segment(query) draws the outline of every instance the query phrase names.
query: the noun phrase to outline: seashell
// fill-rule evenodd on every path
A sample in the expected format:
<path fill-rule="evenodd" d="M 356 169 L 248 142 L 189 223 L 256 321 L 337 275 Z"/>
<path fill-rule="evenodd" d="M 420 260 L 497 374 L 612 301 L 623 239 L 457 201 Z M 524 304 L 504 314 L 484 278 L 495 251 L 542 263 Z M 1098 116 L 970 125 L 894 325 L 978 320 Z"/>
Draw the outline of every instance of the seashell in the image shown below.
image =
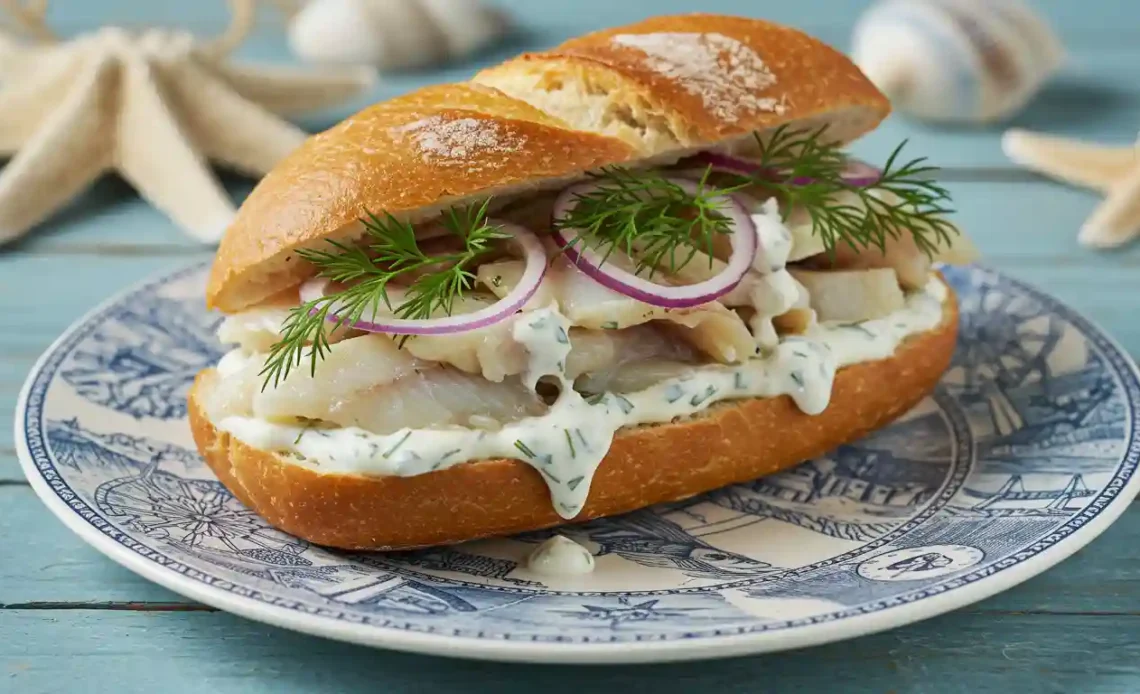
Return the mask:
<path fill-rule="evenodd" d="M 1005 119 L 1024 107 L 1062 63 L 1063 49 L 1048 24 L 1020 0 L 882 0 L 863 15 L 854 30 L 852 55 L 855 62 L 900 110 L 921 119 L 950 122 L 982 123 Z"/>
<path fill-rule="evenodd" d="M 291 49 L 303 59 L 319 63 L 352 63 L 373 65 L 382 70 L 396 70 L 422 67 L 469 55 L 503 37 L 509 29 L 509 22 L 505 14 L 476 0 L 311 0 L 290 22 L 288 36 Z"/>

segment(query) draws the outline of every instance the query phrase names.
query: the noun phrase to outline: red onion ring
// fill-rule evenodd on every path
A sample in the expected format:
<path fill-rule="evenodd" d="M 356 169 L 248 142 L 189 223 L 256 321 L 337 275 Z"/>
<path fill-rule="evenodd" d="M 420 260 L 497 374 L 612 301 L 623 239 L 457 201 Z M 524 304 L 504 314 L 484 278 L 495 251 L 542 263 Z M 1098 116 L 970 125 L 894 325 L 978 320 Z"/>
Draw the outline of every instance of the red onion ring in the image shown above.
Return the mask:
<path fill-rule="evenodd" d="M 693 156 L 688 160 L 706 164 L 718 170 L 745 175 L 759 175 L 776 180 L 780 180 L 779 172 L 771 169 L 765 169 L 756 163 L 742 158 L 715 152 L 703 152 Z M 853 186 L 862 187 L 873 185 L 879 181 L 882 171 L 859 159 L 848 159 L 848 165 L 841 174 L 844 181 Z M 808 177 L 796 177 L 787 181 L 794 185 L 807 185 L 815 182 L 815 179 Z"/>
<path fill-rule="evenodd" d="M 523 251 L 526 264 L 523 274 L 514 289 L 496 303 L 471 313 L 419 320 L 394 318 L 377 321 L 374 316 L 372 322 L 358 321 L 349 327 L 366 332 L 405 335 L 445 335 L 479 329 L 501 322 L 520 310 L 538 289 L 547 269 L 546 255 L 541 242 L 533 232 L 521 226 L 501 220 L 488 220 L 489 224 L 509 234 L 511 240 Z M 324 297 L 330 280 L 323 278 L 313 278 L 304 283 L 300 290 L 301 302 L 308 302 Z M 337 313 L 340 309 L 335 303 L 328 313 L 329 322 L 340 322 Z"/>
<path fill-rule="evenodd" d="M 555 229 L 554 235 L 569 260 L 582 272 L 604 286 L 647 304 L 668 308 L 686 308 L 711 302 L 731 291 L 748 272 L 759 245 L 758 235 L 750 216 L 737 200 L 726 194 L 712 197 L 719 212 L 729 219 L 731 226 L 730 240 L 732 253 L 723 271 L 712 278 L 690 285 L 665 286 L 654 283 L 604 261 L 603 256 L 593 249 L 577 242 L 579 235 L 575 230 Z M 558 197 L 554 206 L 554 219 L 564 218 L 577 204 L 579 197 L 597 188 L 599 184 L 585 184 L 566 189 Z M 670 182 L 693 194 L 698 192 L 699 184 L 687 180 L 670 178 Z"/>

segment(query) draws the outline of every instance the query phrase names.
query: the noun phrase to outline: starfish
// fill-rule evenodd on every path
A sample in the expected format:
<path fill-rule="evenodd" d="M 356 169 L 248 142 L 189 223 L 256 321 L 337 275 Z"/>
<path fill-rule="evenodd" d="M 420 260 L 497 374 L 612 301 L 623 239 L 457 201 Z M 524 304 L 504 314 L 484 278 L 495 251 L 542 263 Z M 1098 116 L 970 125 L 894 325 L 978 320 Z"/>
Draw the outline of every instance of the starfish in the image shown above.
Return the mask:
<path fill-rule="evenodd" d="M 154 28 L 135 33 L 111 26 L 59 43 L 42 24 L 43 1 L 23 8 L 14 0 L 2 0 L 34 41 L 22 41 L 0 31 L 0 157 L 13 157 L 0 174 L 0 244 L 22 236 L 106 172 L 117 172 L 151 203 L 196 239 L 216 243 L 235 213 L 235 206 L 208 164 L 212 161 L 242 173 L 260 177 L 307 137 L 307 133 L 278 116 L 332 104 L 357 93 L 374 82 L 372 69 L 346 68 L 316 73 L 282 68 L 231 65 L 225 58 L 244 38 L 253 22 L 254 0 L 232 0 L 233 23 L 215 42 L 198 42 L 189 32 Z"/>
<path fill-rule="evenodd" d="M 1122 245 L 1140 234 L 1140 141 L 1130 146 L 1108 146 L 1088 143 L 1015 129 L 1011 129 L 1004 134 L 1002 144 L 1005 154 L 1018 164 L 1065 182 L 1093 189 L 1104 194 L 1105 198 L 1084 223 L 1079 234 L 1080 242 L 1090 247 L 1109 248 Z"/>

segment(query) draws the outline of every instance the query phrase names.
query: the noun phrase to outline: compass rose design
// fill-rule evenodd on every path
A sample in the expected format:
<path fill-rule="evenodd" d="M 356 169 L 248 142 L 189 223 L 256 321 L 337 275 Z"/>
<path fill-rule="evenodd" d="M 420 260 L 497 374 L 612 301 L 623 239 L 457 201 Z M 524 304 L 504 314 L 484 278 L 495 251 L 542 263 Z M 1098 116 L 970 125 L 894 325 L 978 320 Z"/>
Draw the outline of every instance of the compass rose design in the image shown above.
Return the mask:
<path fill-rule="evenodd" d="M 139 474 L 106 482 L 98 487 L 95 496 L 96 504 L 109 515 L 125 517 L 124 525 L 147 536 L 198 554 L 222 555 L 278 566 L 309 566 L 312 562 L 301 555 L 309 544 L 266 526 L 262 520 L 246 508 L 217 481 L 190 480 L 159 470 L 163 455 L 158 453 Z"/>

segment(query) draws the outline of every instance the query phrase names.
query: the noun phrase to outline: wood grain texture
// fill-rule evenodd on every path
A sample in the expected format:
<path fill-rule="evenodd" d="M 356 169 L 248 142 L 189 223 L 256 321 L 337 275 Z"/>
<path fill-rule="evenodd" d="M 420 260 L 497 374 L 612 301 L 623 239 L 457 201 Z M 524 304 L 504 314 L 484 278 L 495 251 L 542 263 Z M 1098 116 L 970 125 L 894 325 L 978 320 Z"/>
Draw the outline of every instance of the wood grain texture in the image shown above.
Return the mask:
<path fill-rule="evenodd" d="M 546 48 L 578 33 L 634 21 L 653 14 L 692 11 L 740 13 L 793 24 L 844 50 L 849 44 L 850 28 L 867 1 L 838 3 L 831 0 L 755 4 L 737 0 L 656 0 L 652 2 L 615 2 L 588 0 L 530 3 L 519 0 L 497 0 L 516 15 L 520 30 L 507 42 L 475 56 L 473 60 L 426 73 L 386 75 L 374 89 L 336 108 L 302 117 L 299 124 L 313 132 L 324 129 L 366 105 L 411 91 L 426 82 L 465 80 L 479 69 L 522 51 Z M 1129 11 L 1127 0 L 1100 0 L 1091 7 L 1062 0 L 1035 2 L 1052 21 L 1071 54 L 1060 74 L 1047 86 L 1030 109 L 1009 124 L 1122 143 L 1134 140 L 1140 117 L 1140 91 L 1135 88 L 1135 65 L 1140 64 L 1140 29 L 1133 23 L 1112 23 L 1103 19 Z M 20 251 L 103 254 L 177 253 L 176 246 L 194 246 L 156 212 L 137 202 L 131 189 L 119 179 L 108 176 L 61 215 L 47 222 L 36 240 L 16 247 Z M 934 129 L 894 115 L 879 129 L 853 146 L 854 154 L 880 162 L 902 139 L 910 139 L 910 151 L 952 171 L 974 167 L 1016 171 L 997 146 L 1003 124 L 983 129 Z M 216 31 L 225 23 L 225 4 L 220 0 L 198 3 L 145 3 L 138 0 L 108 0 L 96 4 L 80 0 L 57 0 L 51 4 L 51 24 L 63 35 L 80 33 L 108 21 L 122 20 L 134 25 L 150 23 L 181 24 L 202 35 Z M 281 30 L 281 17 L 269 9 L 261 13 L 261 23 L 236 55 L 242 60 L 279 62 L 289 54 Z M 235 176 L 225 176 L 226 188 L 239 200 L 253 187 L 251 181 Z"/>
<path fill-rule="evenodd" d="M 610 691 L 697 692 L 1026 692 L 1140 692 L 1140 506 L 1135 505 L 1095 543 L 1047 573 L 978 605 L 908 628 L 805 651 L 729 661 L 661 667 L 565 668 L 490 665 L 392 654 L 306 637 L 205 610 L 144 581 L 84 545 L 46 511 L 21 479 L 10 426 L 0 425 L 0 605 L 0 660 L 0 692 L 98 691 L 151 692 L 433 691 L 558 692 Z M 903 138 L 912 138 L 907 150 L 943 166 L 959 210 L 958 222 L 973 235 L 991 265 L 1046 289 L 1108 329 L 1134 355 L 1140 355 L 1140 323 L 1135 317 L 1140 286 L 1140 244 L 1110 255 L 1079 248 L 1075 230 L 1097 202 L 1095 195 L 1044 181 L 1010 166 L 998 146 L 1001 128 L 939 130 L 895 116 L 853 149 L 860 156 L 879 160 Z M 0 251 L 0 422 L 11 422 L 17 390 L 36 357 L 56 336 L 100 299 L 159 271 L 209 256 L 138 199 L 124 182 L 108 177 L 25 242 Z M 1130 0 L 1033 0 L 1058 30 L 1071 56 L 1063 71 L 1014 124 L 1109 142 L 1131 142 L 1140 123 L 1140 32 Z M 302 126 L 317 131 L 373 101 L 401 94 L 430 81 L 453 81 L 522 50 L 547 47 L 575 34 L 656 14 L 694 10 L 749 14 L 796 25 L 841 48 L 847 47 L 852 22 L 867 3 L 821 0 L 763 4 L 738 0 L 553 1 L 491 0 L 512 9 L 523 29 L 515 39 L 461 64 L 426 73 L 391 76 L 350 104 L 301 119 Z M 52 0 L 52 25 L 69 35 L 108 21 L 180 24 L 207 35 L 224 25 L 225 2 L 157 3 L 138 0 Z M 278 15 L 266 8 L 240 58 L 281 62 L 287 55 Z M 226 174 L 225 185 L 238 200 L 252 188 L 251 181 Z"/>
<path fill-rule="evenodd" d="M 191 602 L 133 574 L 90 548 L 55 518 L 48 515 L 30 487 L 22 485 L 0 485 L 0 547 L 6 559 L 0 564 L 0 609 L 16 604 L 60 602 L 88 604 L 114 602 Z"/>
<path fill-rule="evenodd" d="M 764 691 L 875 692 L 933 693 L 938 692 L 1132 692 L 1140 653 L 1139 615 L 1038 615 L 964 610 L 921 625 L 810 650 L 705 663 L 630 667 L 532 666 L 455 661 L 371 650 L 278 630 L 218 612 L 139 612 L 103 610 L 0 610 L 0 632 L 13 636 L 0 644 L 0 684 L 22 694 L 55 693 L 64 681 L 123 694 L 202 692 L 225 694 L 380 691 L 390 694 L 421 692 L 542 692 L 550 694 L 589 692 L 621 692 L 749 694 Z"/>

